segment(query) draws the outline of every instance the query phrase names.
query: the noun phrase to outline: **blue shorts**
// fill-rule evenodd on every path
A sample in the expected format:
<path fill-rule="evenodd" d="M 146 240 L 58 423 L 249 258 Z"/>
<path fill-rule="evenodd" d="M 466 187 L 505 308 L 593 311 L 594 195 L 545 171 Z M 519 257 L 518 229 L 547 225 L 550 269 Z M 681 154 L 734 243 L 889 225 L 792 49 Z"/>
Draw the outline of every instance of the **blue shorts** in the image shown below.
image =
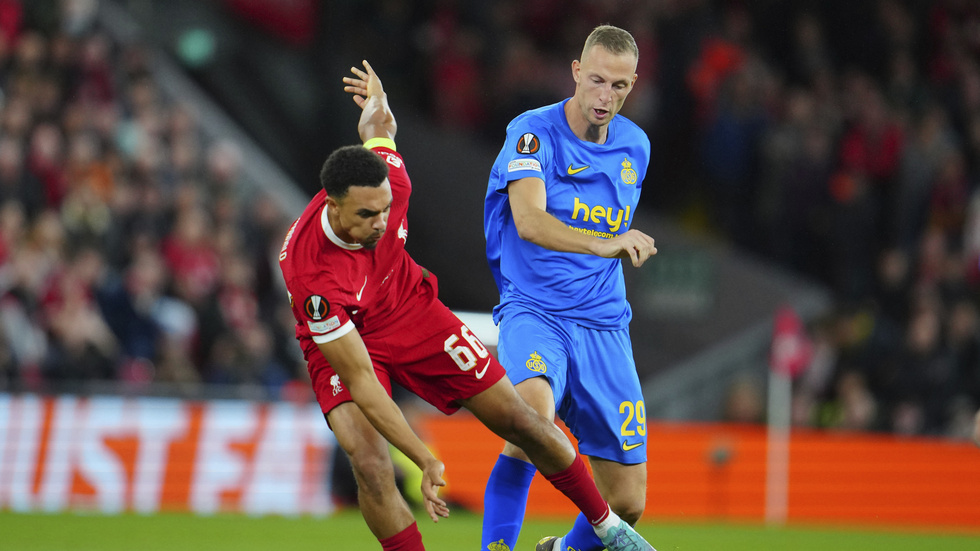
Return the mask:
<path fill-rule="evenodd" d="M 573 322 L 549 316 L 510 304 L 503 313 L 500 323 L 497 354 L 514 385 L 533 377 L 542 376 L 548 378 L 554 393 L 557 413 L 579 442 L 579 449 L 582 454 L 625 464 L 637 464 L 647 461 L 645 408 L 638 376 L 636 371 L 628 329 L 607 331 L 586 328 Z"/>

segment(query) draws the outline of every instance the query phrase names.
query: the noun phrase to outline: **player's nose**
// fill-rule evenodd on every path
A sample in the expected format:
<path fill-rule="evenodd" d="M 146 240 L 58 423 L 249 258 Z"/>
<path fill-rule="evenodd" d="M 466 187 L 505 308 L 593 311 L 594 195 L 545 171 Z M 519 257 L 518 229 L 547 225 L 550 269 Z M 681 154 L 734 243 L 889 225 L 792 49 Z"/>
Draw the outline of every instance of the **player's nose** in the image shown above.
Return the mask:
<path fill-rule="evenodd" d="M 599 88 L 599 99 L 602 104 L 606 104 L 611 102 L 613 94 L 612 87 L 609 83 L 604 85 Z"/>

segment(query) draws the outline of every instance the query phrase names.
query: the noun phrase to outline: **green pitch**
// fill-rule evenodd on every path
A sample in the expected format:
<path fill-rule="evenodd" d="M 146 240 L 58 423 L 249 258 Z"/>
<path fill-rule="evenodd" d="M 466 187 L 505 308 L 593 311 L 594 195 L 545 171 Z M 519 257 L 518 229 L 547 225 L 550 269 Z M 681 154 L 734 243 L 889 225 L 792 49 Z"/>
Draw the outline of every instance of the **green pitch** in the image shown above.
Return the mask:
<path fill-rule="evenodd" d="M 232 515 L 198 517 L 180 514 L 106 516 L 70 514 L 18 514 L 0 511 L 0 548 L 4 551 L 263 551 L 271 550 L 308 551 L 377 551 L 381 548 L 367 529 L 356 510 L 346 510 L 326 519 L 264 517 L 260 518 Z M 918 551 L 922 549 L 941 549 L 945 551 L 980 550 L 980 527 L 972 534 L 946 534 L 934 532 L 816 527 L 767 528 L 755 525 L 643 522 L 639 531 L 660 551 L 878 551 Z M 457 510 L 434 526 L 427 518 L 418 518 L 429 551 L 479 551 L 481 517 Z M 537 539 L 567 528 L 568 522 L 535 522 L 526 523 L 517 547 L 518 551 L 531 551 Z"/>

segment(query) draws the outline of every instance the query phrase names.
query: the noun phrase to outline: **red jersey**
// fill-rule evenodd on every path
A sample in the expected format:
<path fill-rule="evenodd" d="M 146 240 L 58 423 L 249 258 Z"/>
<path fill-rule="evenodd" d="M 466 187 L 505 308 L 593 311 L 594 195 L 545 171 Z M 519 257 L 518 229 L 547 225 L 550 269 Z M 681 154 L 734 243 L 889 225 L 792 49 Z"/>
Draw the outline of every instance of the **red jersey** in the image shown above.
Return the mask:
<path fill-rule="evenodd" d="M 459 400 L 471 397 L 487 389 L 505 376 L 505 370 L 462 322 L 438 300 L 437 278 L 417 265 L 405 250 L 408 230 L 407 215 L 411 185 L 401 157 L 392 149 L 382 146 L 371 148 L 388 163 L 392 200 L 386 231 L 373 250 L 343 242 L 334 234 L 327 220 L 324 191 L 319 192 L 287 233 L 280 255 L 280 263 L 296 321 L 296 335 L 304 352 L 314 391 L 324 413 L 352 398 L 316 344 L 329 342 L 357 329 L 370 355 L 378 379 L 391 395 L 391 379 L 448 414 L 459 408 Z"/>
<path fill-rule="evenodd" d="M 417 292 L 424 273 L 405 250 L 408 233 L 407 215 L 411 186 L 402 157 L 391 149 L 381 146 L 372 149 L 388 163 L 392 201 L 385 233 L 373 249 L 347 243 L 338 238 L 328 223 L 324 190 L 317 193 L 286 235 L 279 259 L 294 314 L 297 320 L 296 335 L 305 350 L 309 350 L 309 340 L 319 343 L 329 342 L 356 328 L 363 337 L 390 331 L 408 321 L 408 314 L 417 310 L 420 300 L 432 300 Z"/>

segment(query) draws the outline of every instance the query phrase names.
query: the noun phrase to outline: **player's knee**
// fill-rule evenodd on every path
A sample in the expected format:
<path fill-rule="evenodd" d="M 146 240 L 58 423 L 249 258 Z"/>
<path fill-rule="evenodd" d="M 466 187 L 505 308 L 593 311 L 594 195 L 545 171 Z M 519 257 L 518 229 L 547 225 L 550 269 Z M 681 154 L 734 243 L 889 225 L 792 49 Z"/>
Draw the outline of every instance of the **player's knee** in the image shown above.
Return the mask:
<path fill-rule="evenodd" d="M 349 455 L 355 478 L 361 491 L 384 493 L 392 490 L 395 484 L 393 466 L 389 457 L 385 454 L 374 453 L 366 450 Z"/>
<path fill-rule="evenodd" d="M 616 513 L 621 518 L 631 525 L 635 525 L 642 516 L 645 508 L 645 496 L 611 496 L 608 502 L 612 511 Z"/>
<path fill-rule="evenodd" d="M 486 426 L 496 434 L 508 442 L 520 445 L 520 440 L 527 427 L 527 416 L 523 409 L 530 409 L 525 407 L 520 407 L 509 409 L 504 409 L 492 416 L 482 419 Z"/>
<path fill-rule="evenodd" d="M 505 439 L 521 448 L 535 447 L 536 445 L 540 445 L 547 435 L 549 422 L 538 414 L 528 406 L 528 407 L 517 408 L 510 417 L 508 424 L 510 435 Z"/>

